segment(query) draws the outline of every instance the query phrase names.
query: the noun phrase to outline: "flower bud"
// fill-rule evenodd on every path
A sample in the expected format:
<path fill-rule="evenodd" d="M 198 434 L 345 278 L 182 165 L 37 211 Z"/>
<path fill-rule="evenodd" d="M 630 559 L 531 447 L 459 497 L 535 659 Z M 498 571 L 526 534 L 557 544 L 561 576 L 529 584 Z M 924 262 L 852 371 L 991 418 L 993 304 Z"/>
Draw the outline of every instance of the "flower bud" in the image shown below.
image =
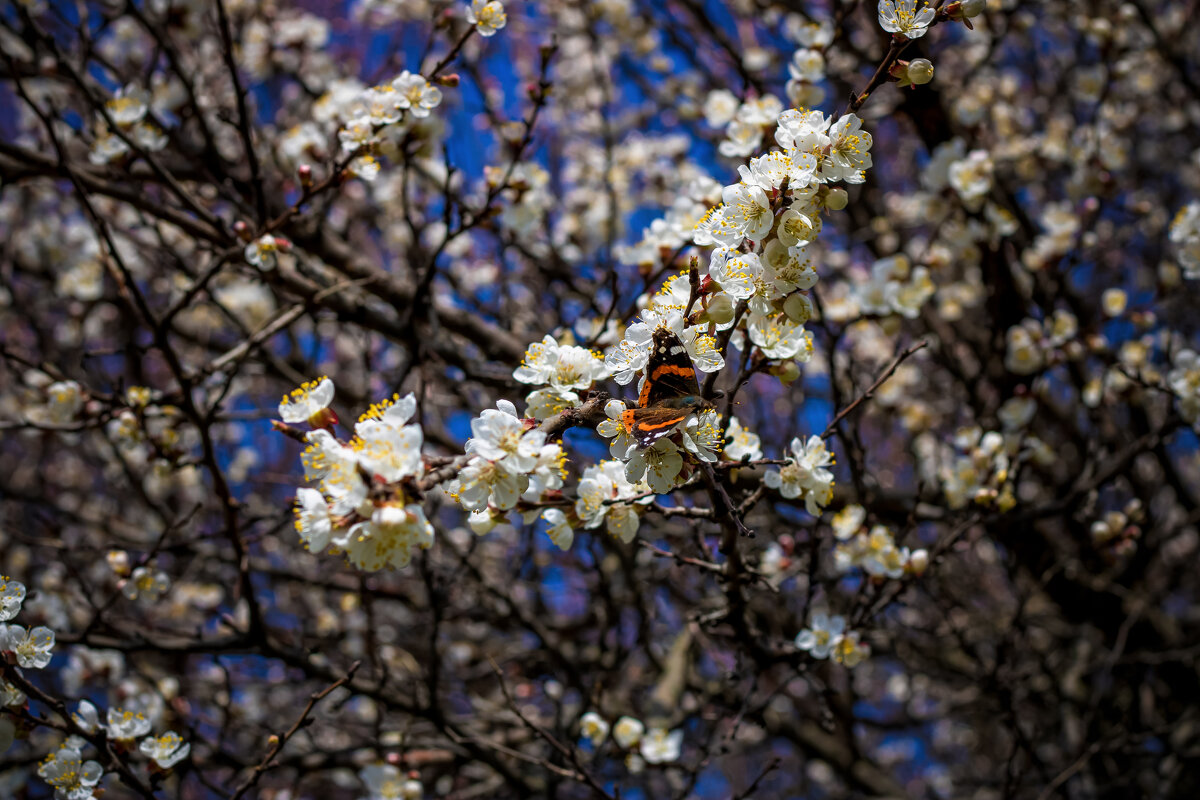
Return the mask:
<path fill-rule="evenodd" d="M 960 7 L 960 11 L 963 17 L 970 19 L 979 15 L 985 10 L 986 4 L 986 0 L 962 0 Z"/>
<path fill-rule="evenodd" d="M 326 407 L 319 410 L 309 417 L 308 422 L 313 429 L 320 429 L 325 428 L 332 431 L 338 420 L 336 413 L 330 408 Z"/>
<path fill-rule="evenodd" d="M 828 190 L 825 196 L 824 203 L 827 209 L 836 211 L 844 209 L 848 203 L 848 194 L 845 189 L 838 187 L 834 187 Z"/>
<path fill-rule="evenodd" d="M 910 82 L 915 85 L 921 85 L 929 83 L 933 79 L 934 69 L 933 64 L 927 59 L 919 58 L 911 61 L 907 68 L 907 77 Z"/>
<path fill-rule="evenodd" d="M 459 86 L 460 82 L 460 76 L 456 73 L 450 73 L 448 74 L 438 76 L 435 80 L 440 85 L 453 88 Z"/>
<path fill-rule="evenodd" d="M 1125 291 L 1119 288 L 1111 288 L 1104 291 L 1102 297 L 1102 307 L 1106 315 L 1110 317 L 1116 317 L 1121 315 L 1125 310 L 1127 303 L 1127 295 Z"/>
<path fill-rule="evenodd" d="M 494 517 L 488 510 L 484 509 L 485 510 L 472 512 L 468 518 L 468 525 L 475 534 L 481 536 L 490 532 L 501 520 Z"/>
<path fill-rule="evenodd" d="M 769 373 L 778 378 L 783 385 L 789 385 L 800 377 L 800 369 L 795 361 L 788 360 L 774 365 L 769 369 Z"/>
<path fill-rule="evenodd" d="M 811 319 L 813 312 L 813 306 L 811 300 L 804 294 L 797 292 L 788 296 L 783 305 L 783 310 L 790 320 L 798 324 L 802 325 Z"/>
<path fill-rule="evenodd" d="M 129 555 L 126 551 L 113 549 L 106 554 L 106 559 L 110 567 L 116 575 L 124 577 L 130 575 L 130 562 Z"/>
<path fill-rule="evenodd" d="M 734 319 L 735 305 L 732 297 L 724 292 L 720 292 L 710 298 L 701 316 L 703 320 L 713 322 L 719 325 L 728 324 Z"/>

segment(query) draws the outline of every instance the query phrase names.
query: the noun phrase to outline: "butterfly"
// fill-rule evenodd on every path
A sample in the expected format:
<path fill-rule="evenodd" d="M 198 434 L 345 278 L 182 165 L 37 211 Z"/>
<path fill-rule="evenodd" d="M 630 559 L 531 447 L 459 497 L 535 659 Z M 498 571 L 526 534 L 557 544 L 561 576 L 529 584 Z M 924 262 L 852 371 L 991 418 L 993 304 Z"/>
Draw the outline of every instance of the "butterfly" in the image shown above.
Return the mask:
<path fill-rule="evenodd" d="M 713 408 L 713 404 L 701 396 L 695 370 L 684 345 L 674 333 L 665 329 L 657 329 L 654 333 L 651 353 L 646 369 L 646 377 L 635 408 L 624 411 L 621 418 L 623 425 L 631 432 L 639 448 L 645 449 L 673 431 L 676 425 L 695 412 Z"/>

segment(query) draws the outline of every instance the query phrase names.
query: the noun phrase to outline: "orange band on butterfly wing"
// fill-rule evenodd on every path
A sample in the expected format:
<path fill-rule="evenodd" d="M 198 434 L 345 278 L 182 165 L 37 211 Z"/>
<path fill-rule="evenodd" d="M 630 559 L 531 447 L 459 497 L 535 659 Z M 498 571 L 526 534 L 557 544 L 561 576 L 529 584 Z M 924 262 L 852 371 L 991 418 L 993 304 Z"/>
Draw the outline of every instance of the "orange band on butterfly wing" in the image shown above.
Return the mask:
<path fill-rule="evenodd" d="M 666 428 L 677 424 L 687 418 L 688 412 L 677 417 L 661 422 L 642 422 L 637 424 L 636 428 L 640 431 L 651 431 Z"/>
<path fill-rule="evenodd" d="M 648 402 L 648 399 L 653 386 L 653 379 L 647 377 L 638 398 L 638 408 L 645 408 Z"/>
<path fill-rule="evenodd" d="M 693 367 L 670 364 L 663 364 L 656 367 L 653 371 L 650 377 L 650 381 L 660 379 L 664 374 L 677 375 L 687 377 L 693 376 L 695 371 Z"/>

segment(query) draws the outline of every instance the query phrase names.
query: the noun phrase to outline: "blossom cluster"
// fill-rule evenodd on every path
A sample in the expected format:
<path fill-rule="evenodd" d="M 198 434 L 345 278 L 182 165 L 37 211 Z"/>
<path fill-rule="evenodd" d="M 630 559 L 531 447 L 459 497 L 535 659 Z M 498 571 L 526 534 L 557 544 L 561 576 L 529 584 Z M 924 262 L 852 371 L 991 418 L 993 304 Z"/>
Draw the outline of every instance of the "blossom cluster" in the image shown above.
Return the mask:
<path fill-rule="evenodd" d="M 1078 332 L 1078 321 L 1072 313 L 1060 308 L 1048 319 L 1041 322 L 1028 318 L 1006 332 L 1006 352 L 1005 364 L 1011 372 L 1021 375 L 1029 375 L 1040 371 L 1048 364 L 1061 359 L 1060 349 L 1075 339 Z"/>
<path fill-rule="evenodd" d="M 600 354 L 586 348 L 567 344 L 560 345 L 553 336 L 547 335 L 542 341 L 529 346 L 521 365 L 512 374 L 519 382 L 540 387 L 529 393 L 526 398 L 526 414 L 534 419 L 544 420 L 568 408 L 578 407 L 581 403 L 579 392 L 591 388 L 594 383 L 608 377 L 609 373 Z"/>
<path fill-rule="evenodd" d="M 150 736 L 155 720 L 161 717 L 161 710 L 146 712 L 132 708 L 109 708 L 103 723 L 95 704 L 83 699 L 71 717 L 72 733 L 38 764 L 37 774 L 53 789 L 58 800 L 88 800 L 103 790 L 98 786 L 104 774 L 101 764 L 94 760 L 85 760 L 84 753 L 94 744 L 90 737 L 102 732 L 108 740 L 123 751 L 135 748 L 160 770 L 168 770 L 189 756 L 190 746 L 178 734 L 168 731 L 160 736 Z M 30 630 L 9 622 L 21 612 L 26 593 L 25 585 L 7 577 L 0 577 L 0 654 L 21 669 L 40 670 L 48 666 L 53 656 L 56 634 L 49 628 L 41 625 Z M 27 701 L 25 693 L 7 681 L 0 681 L 0 754 L 8 749 L 18 732 L 18 715 L 5 713 L 5 709 L 23 709 Z M 148 703 L 147 709 L 161 708 L 156 703 Z"/>
<path fill-rule="evenodd" d="M 897 547 L 892 531 L 883 525 L 873 525 L 869 529 L 864 526 L 867 511 L 861 506 L 853 504 L 844 508 L 833 517 L 832 524 L 838 543 L 834 549 L 835 566 L 839 572 L 846 573 L 858 568 L 874 578 L 900 578 L 908 574 L 920 575 L 928 565 L 929 559 L 927 551 L 923 549 L 912 551 L 907 547 Z"/>
<path fill-rule="evenodd" d="M 379 173 L 379 163 L 368 151 L 379 148 L 387 141 L 394 144 L 415 121 L 427 118 L 442 103 L 442 91 L 421 75 L 404 71 L 390 82 L 365 89 L 351 105 L 351 114 L 337 134 L 343 154 L 358 154 L 347 167 L 354 175 L 372 181 Z"/>
<path fill-rule="evenodd" d="M 368 792 L 360 800 L 421 800 L 425 789 L 415 773 L 405 773 L 391 763 L 381 762 L 364 766 L 357 775 L 366 788 Z"/>
<path fill-rule="evenodd" d="M 12 135 L 0 160 L 0 226 L 7 245 L 0 283 L 0 437 L 15 466 L 2 477 L 1 566 L 30 582 L 0 581 L 0 752 L 17 739 L 0 791 L 78 797 L 125 792 L 191 794 L 202 784 L 274 793 L 358 783 L 366 800 L 417 799 L 426 789 L 407 766 L 433 763 L 436 796 L 574 794 L 590 778 L 615 794 L 652 796 L 722 772 L 761 776 L 756 793 L 962 795 L 1007 759 L 1013 718 L 1040 736 L 1008 773 L 1013 794 L 1033 792 L 1039 771 L 1084 786 L 1153 779 L 1120 744 L 1172 729 L 1172 654 L 1187 653 L 1194 577 L 1180 568 L 1193 549 L 1200 354 L 1188 304 L 1200 264 L 1200 162 L 1186 138 L 1198 114 L 1170 32 L 1187 28 L 1180 4 L 882 0 L 828 18 L 770 3 L 561 2 L 358 0 L 341 4 L 183 0 L 99 4 L 78 21 L 44 0 L 25 0 L 0 25 Z M 667 397 L 646 382 L 662 330 L 678 339 L 699 376 L 695 396 Z M 285 449 L 261 442 L 260 408 L 281 382 L 328 373 L 286 394 L 275 427 L 300 445 L 304 480 L 279 480 Z M 782 780 L 764 762 L 805 757 L 808 720 L 830 708 L 853 740 Z M 295 725 L 294 702 L 347 676 L 269 771 L 255 772 L 263 733 Z M 1093 604 L 1132 617 L 1079 626 L 1079 592 L 1103 595 L 1117 578 L 1128 602 Z M 578 712 L 603 705 L 578 721 L 582 736 L 631 767 L 560 758 Z M 343 555 L 354 570 L 408 573 L 332 576 L 304 550 Z M 973 667 L 1003 638 L 1009 667 L 980 683 Z M 1076 763 L 1079 713 L 1106 756 Z M 951 671 L 938 640 L 948 625 L 967 634 Z M 1105 675 L 1085 703 L 1071 699 L 1073 675 Z M 657 645 L 678 628 L 689 649 L 664 660 Z M 303 547 L 282 547 L 272 532 L 293 520 Z M 914 590 L 933 553 L 946 560 L 944 574 Z M 535 687 L 548 668 L 570 679 L 541 697 Z M 672 360 L 671 391 L 692 377 Z M 1140 685 L 1134 716 L 1117 699 Z M 1170 760 L 1187 749 L 1160 736 Z M 490 658 L 513 687 L 489 679 Z"/>
<path fill-rule="evenodd" d="M 1145 509 L 1139 498 L 1132 498 L 1120 509 L 1110 510 L 1093 521 L 1089 529 L 1090 537 L 1093 545 L 1104 550 L 1110 557 L 1121 557 L 1133 552 L 1137 545 L 1137 540 L 1141 534 L 1141 525 L 1146 519 Z"/>
<path fill-rule="evenodd" d="M 1200 425 L 1200 354 L 1193 350 L 1185 348 L 1176 353 L 1173 361 L 1172 368 L 1167 376 L 1167 384 L 1178 399 L 1180 412 L 1184 419 L 1194 425 Z"/>
<path fill-rule="evenodd" d="M 958 453 L 944 468 L 940 477 L 947 501 L 951 508 L 961 508 L 972 502 L 987 505 L 995 504 L 1001 511 L 1007 511 L 1016 504 L 1012 474 L 1019 441 L 1015 436 L 1008 436 L 996 431 L 983 431 L 977 427 L 961 430 L 953 441 Z"/>
<path fill-rule="evenodd" d="M 97 165 L 107 164 L 125 157 L 131 150 L 130 142 L 145 152 L 154 152 L 164 149 L 168 140 L 166 134 L 153 122 L 146 120 L 154 105 L 149 91 L 136 85 L 130 84 L 120 89 L 105 103 L 103 116 L 97 121 L 96 132 L 89 155 L 90 162 Z M 156 110 L 167 110 L 159 106 Z"/>
<path fill-rule="evenodd" d="M 580 734 L 598 749 L 610 736 L 615 745 L 626 752 L 626 766 L 634 773 L 641 771 L 645 764 L 657 765 L 678 761 L 685 733 L 680 729 L 672 730 L 657 726 L 648 728 L 642 720 L 624 715 L 611 724 L 595 711 L 588 711 L 580 717 Z"/>
<path fill-rule="evenodd" d="M 426 473 L 422 457 L 423 433 L 419 424 L 408 424 L 416 411 L 416 401 L 412 394 L 384 401 L 371 407 L 354 426 L 354 435 L 347 443 L 337 439 L 332 431 L 337 416 L 326 412 L 334 394 L 333 382 L 326 378 L 305 385 L 282 400 L 278 413 L 286 421 L 305 421 L 323 426 L 304 435 L 309 444 L 302 456 L 306 480 L 317 483 L 317 488 L 303 487 L 297 490 L 295 528 L 308 550 L 318 554 L 328 547 L 362 570 L 377 571 L 385 566 L 406 567 L 416 552 L 432 546 L 434 531 L 421 506 L 416 482 Z"/>
<path fill-rule="evenodd" d="M 823 612 L 817 612 L 812 615 L 811 624 L 800 632 L 795 639 L 795 644 L 798 649 L 806 652 L 815 659 L 830 659 L 851 668 L 855 667 L 870 655 L 870 646 L 862 641 L 858 632 L 848 630 L 844 616 L 835 615 L 831 616 Z"/>
<path fill-rule="evenodd" d="M 781 496 L 787 499 L 803 499 L 809 514 L 819 515 L 822 508 L 829 503 L 833 493 L 834 477 L 828 467 L 834 463 L 834 455 L 828 451 L 823 438 L 813 435 L 806 442 L 794 437 L 790 444 L 790 452 L 785 459 L 786 463 L 779 469 L 767 472 L 764 481 L 765 485 L 780 492 Z"/>
<path fill-rule="evenodd" d="M 471 422 L 472 437 L 466 443 L 467 460 L 457 476 L 446 484 L 445 491 L 471 513 L 470 522 L 477 533 L 487 532 L 497 522 L 495 512 L 509 512 L 521 501 L 536 503 L 563 486 L 566 456 L 560 443 L 547 441 L 546 433 L 518 415 L 515 406 L 507 400 L 500 400 L 496 409 L 486 409 Z"/>
<path fill-rule="evenodd" d="M 1200 279 L 1200 201 L 1193 201 L 1180 209 L 1171 224 L 1168 236 L 1170 242 L 1174 245 L 1185 276 L 1190 279 Z"/>
<path fill-rule="evenodd" d="M 808 292 L 819 278 L 806 248 L 820 235 L 822 211 L 844 208 L 848 197 L 835 183 L 860 183 L 871 164 L 871 136 L 853 113 L 834 120 L 807 108 L 783 110 L 780 102 L 768 96 L 736 106 L 729 97 L 710 95 L 706 111 L 710 124 L 729 124 L 723 155 L 748 156 L 761 145 L 761 130 L 773 122 L 777 148 L 739 167 L 740 181 L 722 188 L 719 201 L 696 223 L 689 239 L 699 247 L 712 248 L 706 268 L 696 281 L 686 272 L 670 277 L 648 301 L 637 320 L 604 358 L 618 385 L 628 383 L 648 362 L 655 329 L 665 329 L 677 336 L 700 373 L 716 373 L 725 367 L 724 352 L 717 342 L 721 334 L 742 351 L 753 348 L 768 361 L 782 364 L 808 361 L 813 355 L 812 337 L 803 327 L 815 313 Z M 630 432 L 622 429 L 622 407 L 612 407 L 599 432 L 613 439 L 612 455 L 629 461 L 631 481 L 646 475 L 653 490 L 662 494 L 687 476 L 674 439 L 662 438 L 646 449 L 628 446 Z M 833 482 L 823 446 L 811 452 L 797 444 L 794 462 L 782 473 L 769 473 L 768 484 L 790 498 L 803 495 L 812 514 L 830 499 Z M 686 423 L 682 449 L 702 460 L 712 460 L 725 438 L 718 415 L 702 412 Z M 927 296 L 931 291 L 922 287 L 905 295 Z M 808 32 L 816 43 L 821 38 L 818 30 Z M 702 434 L 703 443 L 685 431 Z"/>

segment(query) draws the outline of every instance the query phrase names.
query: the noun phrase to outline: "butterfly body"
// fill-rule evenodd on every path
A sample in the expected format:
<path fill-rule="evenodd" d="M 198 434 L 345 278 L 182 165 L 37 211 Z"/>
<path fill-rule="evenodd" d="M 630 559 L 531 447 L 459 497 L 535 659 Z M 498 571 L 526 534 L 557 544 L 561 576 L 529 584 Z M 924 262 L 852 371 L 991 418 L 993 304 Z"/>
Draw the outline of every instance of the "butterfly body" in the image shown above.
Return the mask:
<path fill-rule="evenodd" d="M 623 412 L 621 421 L 634 437 L 639 448 L 646 448 L 670 433 L 691 414 L 713 407 L 711 402 L 701 396 L 695 370 L 684 346 L 675 334 L 665 329 L 657 329 L 654 334 L 653 345 L 637 407 Z"/>

